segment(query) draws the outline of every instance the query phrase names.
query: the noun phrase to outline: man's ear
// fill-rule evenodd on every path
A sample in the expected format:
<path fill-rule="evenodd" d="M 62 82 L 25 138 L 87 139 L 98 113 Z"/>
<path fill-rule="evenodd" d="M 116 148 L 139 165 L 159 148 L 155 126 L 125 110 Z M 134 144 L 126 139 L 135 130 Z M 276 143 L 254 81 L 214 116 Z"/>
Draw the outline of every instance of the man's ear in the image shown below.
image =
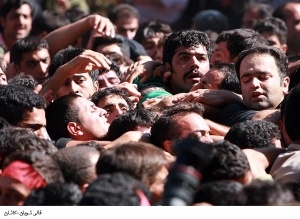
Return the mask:
<path fill-rule="evenodd" d="M 288 49 L 288 48 L 287 44 L 282 44 L 281 47 L 281 51 L 282 49 L 283 53 L 286 53 Z"/>
<path fill-rule="evenodd" d="M 171 154 L 173 155 L 173 149 L 172 151 L 173 145 L 173 141 L 171 140 L 165 140 L 163 143 L 163 144 L 165 151 L 166 151 Z"/>
<path fill-rule="evenodd" d="M 284 94 L 288 94 L 288 91 L 290 82 L 290 78 L 289 77 L 285 77 L 283 80 L 282 85 Z"/>
<path fill-rule="evenodd" d="M 96 92 L 97 91 L 99 90 L 99 83 L 97 79 L 94 83 L 93 81 L 93 85 Z"/>
<path fill-rule="evenodd" d="M 171 71 L 171 65 L 169 63 L 165 63 L 164 66 L 166 71 Z"/>
<path fill-rule="evenodd" d="M 67 129 L 71 137 L 75 136 L 79 136 L 83 135 L 83 133 L 79 124 L 75 122 L 69 122 L 67 126 Z"/>

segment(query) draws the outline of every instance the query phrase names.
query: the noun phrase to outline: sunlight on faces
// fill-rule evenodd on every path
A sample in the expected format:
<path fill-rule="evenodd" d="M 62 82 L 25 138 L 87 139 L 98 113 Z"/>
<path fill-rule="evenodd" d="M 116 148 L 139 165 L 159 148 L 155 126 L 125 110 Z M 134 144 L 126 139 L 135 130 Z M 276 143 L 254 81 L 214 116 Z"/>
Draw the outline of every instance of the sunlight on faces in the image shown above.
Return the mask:
<path fill-rule="evenodd" d="M 199 82 L 201 78 L 209 69 L 209 61 L 206 48 L 200 44 L 198 47 L 189 49 L 185 47 L 181 46 L 177 49 L 172 59 L 172 64 L 171 69 L 172 73 L 170 82 L 173 94 L 184 92 L 189 92 L 193 85 Z"/>
<path fill-rule="evenodd" d="M 250 54 L 243 59 L 240 66 L 240 75 L 241 87 L 244 104 L 251 109 L 257 110 L 270 109 L 274 109 L 280 104 L 288 90 L 288 82 L 285 80 L 282 85 L 279 75 L 279 70 L 276 65 L 274 58 L 270 55 L 266 54 Z"/>

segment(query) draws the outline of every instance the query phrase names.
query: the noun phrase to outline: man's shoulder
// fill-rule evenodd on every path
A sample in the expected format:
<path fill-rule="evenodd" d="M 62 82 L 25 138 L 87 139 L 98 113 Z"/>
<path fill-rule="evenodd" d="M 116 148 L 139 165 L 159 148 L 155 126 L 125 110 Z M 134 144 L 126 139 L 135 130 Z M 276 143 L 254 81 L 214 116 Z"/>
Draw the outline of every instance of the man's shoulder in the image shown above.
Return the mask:
<path fill-rule="evenodd" d="M 252 119 L 253 116 L 257 111 L 247 108 L 244 104 L 240 103 L 233 103 L 231 104 L 230 104 L 221 109 L 221 111 L 217 117 L 217 122 L 227 126 L 231 126 L 237 123 Z"/>

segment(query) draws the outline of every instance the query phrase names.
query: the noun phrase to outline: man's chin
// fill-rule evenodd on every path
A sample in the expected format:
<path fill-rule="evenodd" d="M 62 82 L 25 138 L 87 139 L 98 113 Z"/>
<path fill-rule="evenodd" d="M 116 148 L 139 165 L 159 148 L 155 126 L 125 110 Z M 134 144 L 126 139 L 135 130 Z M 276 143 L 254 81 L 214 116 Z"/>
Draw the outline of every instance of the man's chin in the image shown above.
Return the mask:
<path fill-rule="evenodd" d="M 250 109 L 259 111 L 262 110 L 271 109 L 272 107 L 267 103 L 261 102 L 259 103 L 253 103 L 249 105 L 251 106 L 248 106 Z"/>

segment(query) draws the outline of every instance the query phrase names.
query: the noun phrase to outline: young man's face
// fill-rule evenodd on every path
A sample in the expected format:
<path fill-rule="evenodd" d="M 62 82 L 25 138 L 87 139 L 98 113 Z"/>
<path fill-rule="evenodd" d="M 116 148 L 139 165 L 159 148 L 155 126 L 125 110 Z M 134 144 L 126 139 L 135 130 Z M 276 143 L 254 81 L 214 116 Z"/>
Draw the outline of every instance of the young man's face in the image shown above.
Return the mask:
<path fill-rule="evenodd" d="M 22 55 L 22 59 L 19 65 L 15 65 L 16 70 L 19 72 L 23 72 L 23 73 L 31 75 L 41 84 L 47 80 L 49 76 L 48 72 L 48 68 L 50 64 L 50 56 L 48 50 L 49 49 L 44 48 L 39 50 L 31 52 L 26 53 Z"/>
<path fill-rule="evenodd" d="M 181 46 L 177 49 L 172 59 L 171 69 L 170 69 L 172 73 L 170 83 L 173 94 L 185 92 L 189 92 L 193 85 L 200 82 L 201 77 L 209 70 L 209 60 L 206 48 L 200 44 L 197 48 L 188 48 Z"/>
<path fill-rule="evenodd" d="M 271 55 L 267 54 L 250 54 L 243 59 L 241 63 L 239 71 L 240 75 L 241 87 L 244 104 L 251 109 L 258 110 L 271 109 L 275 109 L 281 102 L 288 91 L 288 87 L 289 81 L 287 77 L 282 82 L 280 81 L 279 70 L 276 65 L 275 60 Z"/>
<path fill-rule="evenodd" d="M 284 53 L 286 53 L 287 49 L 287 45 L 285 44 L 281 44 L 279 39 L 278 36 L 270 34 L 271 33 L 265 32 L 260 34 L 267 39 L 271 46 L 275 47 L 279 49 Z"/>
<path fill-rule="evenodd" d="M 46 130 L 46 123 L 45 110 L 43 109 L 35 108 L 35 107 L 30 111 L 29 111 L 24 115 L 24 119 L 18 124 L 17 125 L 18 127 L 27 128 L 31 129 L 38 137 L 45 139 L 50 140 L 50 138 Z"/>
<path fill-rule="evenodd" d="M 207 73 L 202 76 L 199 86 L 202 89 L 218 89 L 218 88 L 220 84 L 224 79 L 225 78 L 224 73 L 223 73 L 217 69 L 213 69 L 212 67 Z"/>
<path fill-rule="evenodd" d="M 82 135 L 82 140 L 96 140 L 106 135 L 109 127 L 109 123 L 107 122 L 106 113 L 107 113 L 105 110 L 98 107 L 94 105 L 94 103 L 90 101 L 85 98 L 80 97 L 76 99 L 76 104 L 79 109 L 78 116 L 79 121 L 79 125 L 83 134 Z"/>
<path fill-rule="evenodd" d="M 297 2 L 294 3 L 291 2 L 286 5 L 284 10 L 285 18 L 285 22 L 287 26 L 288 31 L 287 38 L 288 46 L 294 46 L 297 48 L 299 48 L 299 40 L 298 40 L 300 36 L 300 25 L 299 21 L 300 17 L 300 4 Z"/>
<path fill-rule="evenodd" d="M 64 84 L 60 87 L 57 93 L 57 98 L 70 94 L 76 94 L 86 98 L 89 99 L 93 94 L 95 92 L 98 90 L 98 82 L 93 82 L 93 81 L 89 73 L 77 73 L 79 74 L 75 74 L 66 80 Z"/>
<path fill-rule="evenodd" d="M 133 17 L 131 18 L 126 18 L 120 17 L 116 22 L 115 24 L 116 28 L 116 33 L 123 36 L 127 37 L 129 39 L 133 39 L 136 34 L 137 30 L 139 26 L 139 22 L 138 18 Z"/>
<path fill-rule="evenodd" d="M 216 47 L 212 55 L 211 60 L 212 63 L 218 62 L 229 63 L 234 63 L 234 59 L 233 61 L 230 57 L 230 53 L 228 49 L 227 48 L 227 42 L 221 42 L 217 44 L 216 43 Z"/>
<path fill-rule="evenodd" d="M 108 70 L 110 71 L 103 73 L 98 76 L 98 80 L 99 88 L 113 87 L 112 86 L 122 83 L 121 82 L 121 81 L 117 75 L 115 71 L 111 70 Z"/>
<path fill-rule="evenodd" d="M 110 123 L 111 124 L 114 119 L 125 112 L 129 111 L 129 107 L 125 99 L 117 95 L 112 94 L 100 100 L 97 106 L 107 111 L 107 115 L 108 123 Z"/>
<path fill-rule="evenodd" d="M 23 38 L 29 35 L 30 32 L 32 28 L 32 19 L 31 12 L 32 12 L 30 7 L 28 4 L 24 4 L 19 8 L 15 9 L 11 9 L 5 18 L 3 16 L 1 19 L 1 23 L 3 27 L 5 37 L 8 38 L 15 40 Z"/>
<path fill-rule="evenodd" d="M 154 35 L 154 36 L 144 39 L 144 42 L 143 40 L 142 44 L 146 51 L 149 56 L 153 59 L 155 59 L 157 55 L 157 51 L 159 50 L 159 43 L 162 38 L 163 38 L 164 34 L 160 32 L 159 32 Z"/>

